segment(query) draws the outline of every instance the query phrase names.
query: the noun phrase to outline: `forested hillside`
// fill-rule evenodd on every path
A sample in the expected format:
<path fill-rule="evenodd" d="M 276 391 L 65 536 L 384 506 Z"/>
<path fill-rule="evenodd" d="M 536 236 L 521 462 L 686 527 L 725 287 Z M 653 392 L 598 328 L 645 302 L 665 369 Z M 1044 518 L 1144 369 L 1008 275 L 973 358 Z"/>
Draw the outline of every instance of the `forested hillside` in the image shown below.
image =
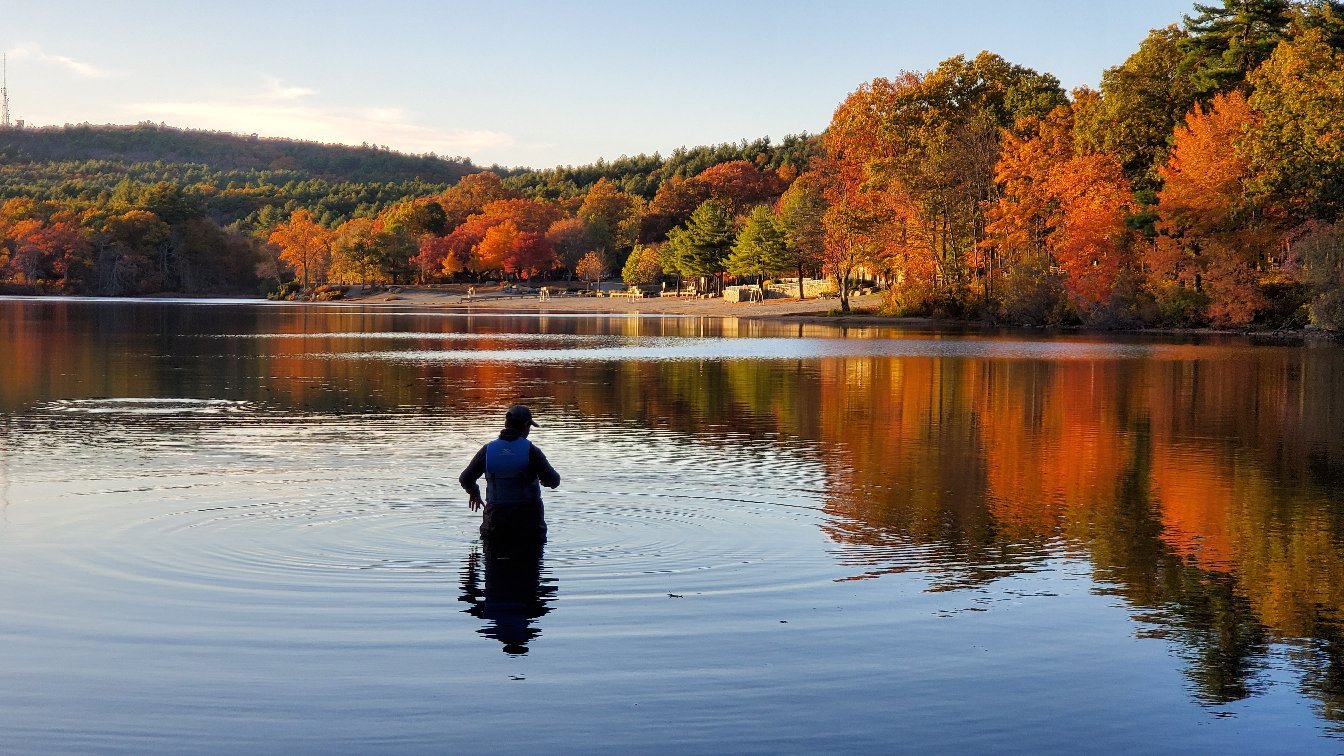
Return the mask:
<path fill-rule="evenodd" d="M 215 171 L 241 173 L 281 172 L 333 182 L 403 182 L 416 180 L 446 184 L 477 170 L 467 158 L 405 155 L 375 145 L 358 147 L 176 128 L 151 124 L 128 126 L 94 126 L 85 124 L 43 128 L 13 129 L 0 132 L 0 160 L 8 163 L 119 163 L 131 165 L 149 163 L 210 166 Z"/>

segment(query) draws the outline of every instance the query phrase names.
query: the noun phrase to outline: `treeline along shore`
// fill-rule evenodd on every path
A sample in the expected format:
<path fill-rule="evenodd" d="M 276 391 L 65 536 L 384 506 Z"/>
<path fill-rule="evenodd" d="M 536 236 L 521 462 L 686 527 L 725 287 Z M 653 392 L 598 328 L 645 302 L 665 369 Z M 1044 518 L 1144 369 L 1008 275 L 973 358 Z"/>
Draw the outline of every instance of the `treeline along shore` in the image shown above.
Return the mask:
<path fill-rule="evenodd" d="M 950 58 L 928 72 L 905 71 L 861 84 L 840 103 L 824 133 L 698 148 L 543 170 L 480 168 L 464 158 L 402 155 L 378 146 L 347 147 L 174 129 L 161 125 L 0 130 L 0 276 L 9 290 L 102 295 L 308 292 L 323 284 L 398 284 L 620 276 L 630 285 L 691 282 L 703 292 L 780 277 L 828 276 L 843 312 L 857 283 L 880 286 L 882 312 L 1018 324 L 1134 327 L 1344 328 L 1344 2 L 1329 0 L 1224 0 L 1195 6 L 1179 22 L 1153 30 L 1126 60 L 1102 73 L 1100 88 L 1064 92 L 1055 76 L 1016 65 L 991 52 Z"/>

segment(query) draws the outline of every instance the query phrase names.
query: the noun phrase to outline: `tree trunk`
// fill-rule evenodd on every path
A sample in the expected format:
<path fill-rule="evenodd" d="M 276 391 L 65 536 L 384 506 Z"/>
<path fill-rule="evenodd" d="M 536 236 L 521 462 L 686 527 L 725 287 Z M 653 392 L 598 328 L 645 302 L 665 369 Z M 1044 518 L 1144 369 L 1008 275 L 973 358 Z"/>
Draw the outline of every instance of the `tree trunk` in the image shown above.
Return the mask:
<path fill-rule="evenodd" d="M 798 275 L 799 299 L 801 300 L 805 299 L 805 292 L 803 280 L 804 270 L 802 265 L 800 264 L 797 269 Z"/>
<path fill-rule="evenodd" d="M 835 271 L 840 302 L 840 311 L 847 314 L 850 310 L 849 304 L 848 275 L 849 271 L 845 269 L 838 263 L 835 267 Z"/>

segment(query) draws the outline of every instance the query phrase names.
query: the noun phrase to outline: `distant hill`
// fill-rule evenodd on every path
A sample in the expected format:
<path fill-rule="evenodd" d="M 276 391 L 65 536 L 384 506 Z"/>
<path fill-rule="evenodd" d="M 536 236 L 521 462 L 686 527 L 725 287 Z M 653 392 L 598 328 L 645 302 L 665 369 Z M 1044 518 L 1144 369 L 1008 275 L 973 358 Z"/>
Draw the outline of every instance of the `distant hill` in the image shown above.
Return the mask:
<path fill-rule="evenodd" d="M 402 154 L 379 146 L 350 146 L 180 128 L 144 123 L 132 126 L 80 125 L 0 130 L 0 199 L 21 198 L 85 207 L 138 203 L 138 197 L 153 186 L 168 183 L 196 196 L 207 215 L 222 227 L 236 223 L 245 231 L 268 228 L 297 209 L 308 209 L 321 224 L 332 228 L 354 217 L 374 217 L 395 203 L 440 194 L 464 176 L 484 170 L 466 158 Z M 747 160 L 762 168 L 777 169 L 787 164 L 799 171 L 806 168 L 818 145 L 816 136 L 789 135 L 776 145 L 767 138 L 718 145 L 676 149 L 670 156 L 640 155 L 584 165 L 541 169 L 488 167 L 505 178 L 506 188 L 521 195 L 549 201 L 582 197 L 596 181 L 604 178 L 624 190 L 651 200 L 661 183 L 675 176 L 687 178 L 723 161 Z"/>
<path fill-rule="evenodd" d="M 466 158 L 408 155 L 373 146 L 360 147 L 178 128 L 149 124 L 131 126 L 87 125 L 0 130 L 0 163 L 27 163 L 103 161 L 126 164 L 151 163 L 207 166 L 214 171 L 273 171 L 336 183 L 402 182 L 417 181 L 433 184 L 450 184 L 479 169 Z"/>

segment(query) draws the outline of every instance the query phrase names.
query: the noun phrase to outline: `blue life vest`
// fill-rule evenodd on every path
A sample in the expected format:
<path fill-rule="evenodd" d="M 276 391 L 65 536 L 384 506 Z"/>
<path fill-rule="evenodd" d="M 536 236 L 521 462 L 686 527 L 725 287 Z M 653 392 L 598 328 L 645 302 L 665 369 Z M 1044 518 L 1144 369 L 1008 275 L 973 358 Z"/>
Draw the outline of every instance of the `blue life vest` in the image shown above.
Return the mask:
<path fill-rule="evenodd" d="M 540 505 L 542 501 L 539 481 L 530 471 L 530 458 L 531 444 L 528 439 L 521 437 L 513 440 L 498 439 L 486 444 L 485 475 L 487 483 L 486 500 L 489 505 L 530 504 Z"/>

